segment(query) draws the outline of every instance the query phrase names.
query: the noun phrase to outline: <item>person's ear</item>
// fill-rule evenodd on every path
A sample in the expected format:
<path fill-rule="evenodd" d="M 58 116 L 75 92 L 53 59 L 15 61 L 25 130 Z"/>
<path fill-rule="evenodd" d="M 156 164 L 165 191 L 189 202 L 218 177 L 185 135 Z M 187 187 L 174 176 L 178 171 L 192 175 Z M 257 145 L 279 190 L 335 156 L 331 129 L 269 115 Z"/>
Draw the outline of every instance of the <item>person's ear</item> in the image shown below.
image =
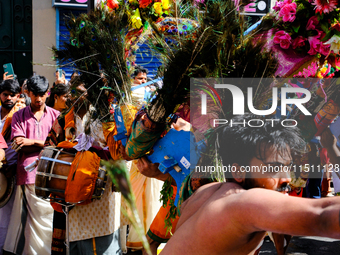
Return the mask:
<path fill-rule="evenodd" d="M 58 97 L 56 93 L 54 96 L 55 101 L 56 99 L 57 101 L 57 97 Z"/>
<path fill-rule="evenodd" d="M 241 168 L 239 164 L 235 163 L 233 163 L 232 166 L 231 171 L 232 175 L 236 182 L 241 183 L 245 180 L 246 171 L 245 173 L 245 171 L 241 171 Z"/>

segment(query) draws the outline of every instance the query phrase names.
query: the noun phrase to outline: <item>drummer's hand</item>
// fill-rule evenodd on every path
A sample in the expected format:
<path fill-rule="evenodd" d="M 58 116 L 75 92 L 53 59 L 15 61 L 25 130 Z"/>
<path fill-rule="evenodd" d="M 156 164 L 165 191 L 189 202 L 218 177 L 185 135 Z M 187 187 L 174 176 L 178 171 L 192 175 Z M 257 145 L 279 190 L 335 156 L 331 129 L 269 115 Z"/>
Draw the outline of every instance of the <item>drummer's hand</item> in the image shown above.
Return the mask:
<path fill-rule="evenodd" d="M 165 174 L 164 174 L 158 169 L 159 163 L 153 163 L 148 160 L 147 157 L 143 156 L 144 157 L 139 158 L 137 162 L 137 167 L 141 174 L 142 174 L 147 177 L 152 178 L 156 178 L 156 179 L 164 181 L 171 177 L 169 173 Z"/>
<path fill-rule="evenodd" d="M 23 137 L 15 137 L 13 141 L 11 146 L 13 147 L 11 148 L 17 152 L 23 147 L 26 146 L 30 146 L 34 145 L 34 140 L 25 138 Z"/>
<path fill-rule="evenodd" d="M 133 159 L 128 156 L 125 151 L 125 148 L 121 143 L 119 149 L 121 155 L 123 159 L 128 161 L 133 160 Z"/>
<path fill-rule="evenodd" d="M 321 135 L 321 139 L 320 141 L 323 147 L 327 149 L 332 148 L 337 145 L 337 140 L 336 138 L 331 132 L 329 128 L 326 128 Z"/>
<path fill-rule="evenodd" d="M 14 78 L 13 75 L 6 75 L 9 73 L 7 72 L 6 71 L 3 75 L 3 80 L 13 79 Z"/>
<path fill-rule="evenodd" d="M 1 159 L 0 164 L 1 164 L 0 169 L 2 166 L 2 162 L 1 162 L 5 157 L 5 150 L 4 149 L 0 149 L 0 161 Z"/>

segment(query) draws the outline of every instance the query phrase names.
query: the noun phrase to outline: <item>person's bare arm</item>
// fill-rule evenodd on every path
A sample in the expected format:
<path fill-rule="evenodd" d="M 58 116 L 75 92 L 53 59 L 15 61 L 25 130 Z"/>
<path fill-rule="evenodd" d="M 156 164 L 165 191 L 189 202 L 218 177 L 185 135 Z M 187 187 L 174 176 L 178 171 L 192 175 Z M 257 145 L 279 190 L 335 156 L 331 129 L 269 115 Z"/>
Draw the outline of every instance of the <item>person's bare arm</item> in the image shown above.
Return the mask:
<path fill-rule="evenodd" d="M 340 151 L 338 147 L 337 146 L 337 141 L 336 137 L 332 134 L 329 128 L 328 128 L 324 130 L 321 136 L 321 143 L 323 147 L 327 149 L 327 153 L 331 163 L 334 164 L 340 164 Z"/>
<path fill-rule="evenodd" d="M 233 201 L 224 205 L 229 208 L 234 208 L 230 212 L 235 220 L 241 226 L 250 233 L 261 231 L 269 231 L 282 234 L 302 236 L 308 235 L 311 236 L 321 236 L 340 239 L 340 197 L 325 198 L 319 199 L 310 199 L 288 196 L 282 194 L 275 191 L 257 188 L 248 190 L 233 197 Z"/>
<path fill-rule="evenodd" d="M 176 186 L 176 182 L 175 182 L 169 173 L 165 174 L 164 174 L 158 169 L 159 163 L 154 164 L 151 162 L 144 156 L 144 157 L 138 159 L 137 163 L 137 167 L 141 174 L 142 174 L 147 177 L 151 178 L 155 178 L 162 181 L 166 181 L 169 177 L 170 178 L 172 179 L 172 185 Z"/>
<path fill-rule="evenodd" d="M 33 152 L 41 150 L 44 146 L 44 142 L 46 142 L 42 140 L 30 139 L 22 137 L 16 137 L 13 139 L 12 148 L 12 149 L 17 151 L 17 153 L 20 149 L 23 152 Z"/>
<path fill-rule="evenodd" d="M 5 155 L 5 153 L 4 149 L 0 149 L 0 161 L 4 159 Z"/>

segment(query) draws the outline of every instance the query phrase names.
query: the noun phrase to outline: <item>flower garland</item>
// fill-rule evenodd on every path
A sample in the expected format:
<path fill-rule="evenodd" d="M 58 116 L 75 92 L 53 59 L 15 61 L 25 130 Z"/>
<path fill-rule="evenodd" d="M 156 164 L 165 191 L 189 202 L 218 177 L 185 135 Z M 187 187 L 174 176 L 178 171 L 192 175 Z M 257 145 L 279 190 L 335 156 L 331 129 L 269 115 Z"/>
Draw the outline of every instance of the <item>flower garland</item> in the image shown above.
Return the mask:
<path fill-rule="evenodd" d="M 299 52 L 326 58 L 331 54 L 339 55 L 340 51 L 340 26 L 339 22 L 340 14 L 340 8 L 338 8 L 338 0 L 282 0 L 277 2 L 273 8 L 275 12 L 270 17 L 277 23 L 273 26 L 277 29 L 274 35 L 274 43 L 285 49 L 291 48 Z"/>
<path fill-rule="evenodd" d="M 140 29 L 144 24 L 147 18 L 151 18 L 154 22 L 167 16 L 171 13 L 170 12 L 171 5 L 169 0 L 128 0 L 127 5 L 127 13 L 129 17 L 130 23 L 130 29 Z M 101 3 L 102 7 L 106 7 L 110 10 L 114 10 L 126 3 L 121 0 L 106 0 Z"/>
<path fill-rule="evenodd" d="M 131 22 L 132 26 L 138 29 L 144 24 L 145 20 L 147 17 L 152 19 L 153 21 L 157 21 L 157 20 L 167 16 L 170 14 L 170 8 L 171 6 L 169 0 L 129 0 L 129 4 L 128 8 L 132 15 L 132 16 L 135 15 L 139 17 L 141 22 L 140 21 L 137 25 L 133 20 Z"/>

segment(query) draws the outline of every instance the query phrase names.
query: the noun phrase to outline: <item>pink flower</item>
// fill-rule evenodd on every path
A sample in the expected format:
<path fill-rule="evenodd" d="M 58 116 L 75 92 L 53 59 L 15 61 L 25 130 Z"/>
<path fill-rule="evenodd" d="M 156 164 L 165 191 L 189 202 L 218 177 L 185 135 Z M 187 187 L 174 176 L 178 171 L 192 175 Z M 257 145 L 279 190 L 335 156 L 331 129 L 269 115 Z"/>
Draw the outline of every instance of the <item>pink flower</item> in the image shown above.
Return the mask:
<path fill-rule="evenodd" d="M 308 40 L 310 45 L 310 49 L 307 53 L 311 55 L 316 55 L 318 53 L 317 49 L 318 49 L 321 42 L 320 41 L 318 38 L 318 36 L 312 36 L 314 37 L 309 37 Z"/>
<path fill-rule="evenodd" d="M 323 55 L 327 56 L 329 52 L 330 48 L 330 45 L 325 45 L 319 40 L 322 39 L 324 37 L 325 33 L 321 31 L 318 31 L 318 35 L 311 37 L 308 38 L 309 43 L 310 45 L 310 49 L 307 53 L 311 55 L 316 55 L 314 54 L 320 53 Z"/>
<path fill-rule="evenodd" d="M 305 67 L 302 72 L 300 72 L 296 75 L 293 76 L 295 77 L 305 77 L 303 78 L 311 77 L 315 77 L 318 70 L 318 66 L 316 62 L 312 62 L 310 66 L 307 67 L 307 70 Z M 307 83 L 309 82 L 305 83 L 305 84 L 309 84 Z M 305 85 L 304 87 L 306 87 Z"/>
<path fill-rule="evenodd" d="M 295 38 L 292 43 L 292 48 L 295 49 L 298 47 L 301 47 L 305 45 L 305 41 L 308 39 L 301 37 L 303 36 L 299 36 Z"/>
<path fill-rule="evenodd" d="M 274 5 L 273 10 L 278 11 L 281 9 L 284 4 L 284 2 L 282 1 L 278 1 L 277 3 L 276 1 L 275 7 Z"/>
<path fill-rule="evenodd" d="M 337 6 L 338 2 L 337 0 L 313 0 L 315 1 L 311 4 L 314 5 L 315 5 L 315 13 L 320 13 L 320 16 L 323 13 L 329 13 L 336 9 L 336 4 Z"/>
<path fill-rule="evenodd" d="M 327 45 L 321 42 L 318 50 L 319 52 L 320 53 L 325 56 L 329 56 L 327 55 L 329 54 L 331 45 Z"/>
<path fill-rule="evenodd" d="M 287 2 L 284 6 L 282 6 L 280 11 L 278 15 L 280 17 L 282 17 L 283 22 L 293 22 L 295 20 L 296 16 L 296 10 L 297 6 L 295 2 L 291 3 Z"/>
<path fill-rule="evenodd" d="M 282 30 L 277 32 L 276 31 L 275 37 L 274 35 L 273 42 L 276 44 L 280 44 L 280 47 L 284 49 L 288 49 L 291 43 L 291 39 L 290 35 L 286 32 Z"/>
<path fill-rule="evenodd" d="M 319 24 L 319 22 L 317 16 L 312 16 L 308 21 L 306 28 L 306 30 L 315 30 L 317 25 Z"/>

